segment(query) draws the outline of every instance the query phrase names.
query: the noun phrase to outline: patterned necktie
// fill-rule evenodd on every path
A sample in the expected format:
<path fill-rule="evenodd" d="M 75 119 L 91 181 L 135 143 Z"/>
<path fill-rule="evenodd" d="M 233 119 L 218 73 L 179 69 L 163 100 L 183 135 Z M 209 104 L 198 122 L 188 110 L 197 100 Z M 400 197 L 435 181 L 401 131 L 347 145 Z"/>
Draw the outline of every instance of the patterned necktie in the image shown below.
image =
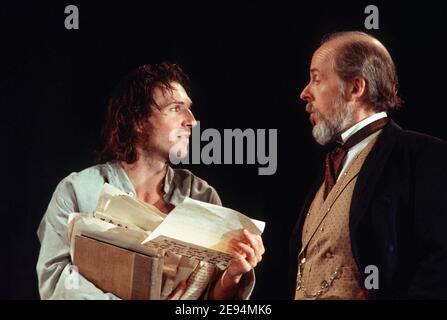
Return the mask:
<path fill-rule="evenodd" d="M 390 120 L 386 117 L 377 120 L 369 124 L 361 129 L 355 133 L 343 144 L 339 142 L 343 140 L 339 136 L 335 141 L 336 146 L 329 152 L 327 153 L 325 161 L 325 179 L 324 200 L 325 200 L 335 184 L 338 176 L 341 170 L 343 161 L 347 154 L 350 148 L 356 145 L 363 140 L 372 134 L 383 128 Z"/>

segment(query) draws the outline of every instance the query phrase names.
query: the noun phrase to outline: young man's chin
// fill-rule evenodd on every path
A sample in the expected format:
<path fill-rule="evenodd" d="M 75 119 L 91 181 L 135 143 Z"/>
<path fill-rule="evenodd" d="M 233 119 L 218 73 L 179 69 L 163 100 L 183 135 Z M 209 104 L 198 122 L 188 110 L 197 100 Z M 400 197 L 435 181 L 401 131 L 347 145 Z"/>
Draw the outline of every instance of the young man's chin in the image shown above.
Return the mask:
<path fill-rule="evenodd" d="M 175 160 L 179 160 L 183 159 L 187 157 L 189 153 L 188 144 L 178 143 L 176 145 L 172 147 L 168 154 L 169 158 L 171 161 Z"/>

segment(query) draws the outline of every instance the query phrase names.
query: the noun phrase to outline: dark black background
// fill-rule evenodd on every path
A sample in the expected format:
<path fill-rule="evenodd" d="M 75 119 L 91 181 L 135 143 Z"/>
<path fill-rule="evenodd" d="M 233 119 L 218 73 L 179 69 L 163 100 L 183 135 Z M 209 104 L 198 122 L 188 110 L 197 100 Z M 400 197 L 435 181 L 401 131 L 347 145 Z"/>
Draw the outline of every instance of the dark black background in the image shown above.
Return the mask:
<path fill-rule="evenodd" d="M 306 192 L 322 162 L 322 151 L 313 140 L 304 105 L 298 96 L 308 79 L 308 68 L 312 53 L 324 34 L 335 31 L 364 30 L 364 8 L 372 2 L 343 2 L 330 3 L 315 1 L 303 3 L 258 2 L 234 3 L 223 1 L 164 3 L 149 1 L 95 2 L 63 1 L 58 4 L 34 4 L 0 5 L 0 25 L 2 60 L 1 92 L 2 170 L 5 174 L 2 186 L 2 245 L 0 297 L 10 299 L 38 299 L 35 265 L 39 248 L 36 229 L 57 184 L 64 176 L 94 164 L 94 151 L 100 148 L 99 129 L 104 116 L 108 96 L 119 79 L 131 69 L 139 65 L 169 60 L 180 63 L 190 76 L 194 113 L 203 128 L 253 128 L 278 129 L 278 170 L 274 176 L 258 176 L 256 165 L 191 165 L 187 168 L 206 180 L 217 189 L 225 205 L 267 222 L 264 240 L 267 250 L 264 260 L 257 269 L 257 284 L 253 297 L 259 299 L 286 299 L 286 286 L 288 238 Z M 380 29 L 370 32 L 381 40 L 393 56 L 400 78 L 400 93 L 405 103 L 404 108 L 392 116 L 402 127 L 423 132 L 446 139 L 445 85 L 446 63 L 443 45 L 445 39 L 444 12 L 437 2 L 392 3 L 373 2 L 380 9 Z M 80 15 L 80 30 L 64 29 L 64 7 L 70 4 L 78 5 Z"/>

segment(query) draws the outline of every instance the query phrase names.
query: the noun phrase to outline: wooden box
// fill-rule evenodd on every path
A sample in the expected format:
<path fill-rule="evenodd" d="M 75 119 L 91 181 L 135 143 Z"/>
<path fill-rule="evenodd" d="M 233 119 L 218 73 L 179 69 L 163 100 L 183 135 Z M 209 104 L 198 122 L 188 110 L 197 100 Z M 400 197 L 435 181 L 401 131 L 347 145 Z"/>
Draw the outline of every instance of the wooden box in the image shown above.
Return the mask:
<path fill-rule="evenodd" d="M 75 241 L 74 264 L 78 269 L 80 274 L 104 292 L 109 292 L 124 300 L 156 300 L 160 299 L 161 286 L 162 282 L 163 258 L 144 255 L 84 236 L 80 235 L 76 235 Z"/>

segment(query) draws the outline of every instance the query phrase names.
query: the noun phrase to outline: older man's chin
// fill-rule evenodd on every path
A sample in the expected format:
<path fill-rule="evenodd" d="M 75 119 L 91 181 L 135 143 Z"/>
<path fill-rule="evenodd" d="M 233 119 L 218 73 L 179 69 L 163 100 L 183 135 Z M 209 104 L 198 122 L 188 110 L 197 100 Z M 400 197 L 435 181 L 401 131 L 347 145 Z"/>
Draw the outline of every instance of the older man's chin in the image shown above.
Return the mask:
<path fill-rule="evenodd" d="M 330 131 L 324 123 L 320 121 L 315 125 L 314 125 L 312 130 L 312 134 L 317 143 L 323 146 L 330 142 L 332 138 L 331 132 Z"/>

